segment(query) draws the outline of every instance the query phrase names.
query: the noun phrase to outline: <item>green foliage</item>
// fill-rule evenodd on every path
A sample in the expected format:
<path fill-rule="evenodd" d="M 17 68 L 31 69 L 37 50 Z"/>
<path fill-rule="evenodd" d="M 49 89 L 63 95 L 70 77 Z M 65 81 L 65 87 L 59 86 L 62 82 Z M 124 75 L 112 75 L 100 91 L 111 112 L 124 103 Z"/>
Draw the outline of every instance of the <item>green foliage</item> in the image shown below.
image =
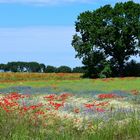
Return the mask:
<path fill-rule="evenodd" d="M 45 65 L 44 64 L 40 64 L 36 62 L 23 62 L 17 61 L 19 62 L 9 62 L 6 64 L 0 64 L 0 70 L 3 70 L 5 72 L 9 71 L 12 72 L 44 72 L 45 70 Z"/>
<path fill-rule="evenodd" d="M 139 54 L 140 40 L 140 4 L 135 3 L 132 1 L 127 1 L 129 2 L 121 3 L 116 3 L 114 7 L 111 7 L 111 5 L 106 5 L 96 10 L 92 11 L 87 11 L 79 15 L 75 24 L 75 28 L 77 33 L 73 36 L 72 45 L 77 53 L 75 57 L 82 59 L 82 63 L 86 66 L 87 70 L 87 76 L 91 77 L 95 77 L 105 68 L 101 69 L 96 67 L 97 62 L 102 65 L 101 60 L 102 59 L 98 59 L 97 55 L 100 56 L 102 55 L 107 60 L 111 62 L 114 66 L 118 68 L 118 72 L 120 76 L 123 75 L 124 66 L 127 61 L 129 60 L 130 56 Z M 96 73 L 93 75 L 94 71 Z"/>
<path fill-rule="evenodd" d="M 125 67 L 125 76 L 132 76 L 135 77 L 133 76 L 138 77 L 140 76 L 140 63 L 136 63 L 136 61 L 132 60 L 126 64 Z"/>
<path fill-rule="evenodd" d="M 72 71 L 70 67 L 66 66 L 61 66 L 57 68 L 56 72 L 61 73 L 71 73 Z"/>
<path fill-rule="evenodd" d="M 111 76 L 112 72 L 111 67 L 109 63 L 106 62 L 102 65 L 104 65 L 104 68 L 99 75 L 100 78 L 107 78 Z"/>
<path fill-rule="evenodd" d="M 43 73 L 71 73 L 72 71 L 72 69 L 70 67 L 66 66 L 61 66 L 57 68 L 58 67 L 50 66 L 51 65 L 46 66 L 43 64 L 42 63 L 40 64 L 36 62 L 23 62 L 17 61 L 19 62 L 9 62 L 6 64 L 0 64 L 0 71 L 5 72 L 28 72 L 32 73 L 30 72 Z"/>
<path fill-rule="evenodd" d="M 56 67 L 48 65 L 45 70 L 46 73 L 55 73 L 56 71 Z"/>
<path fill-rule="evenodd" d="M 94 53 L 92 52 L 86 57 L 83 58 L 83 61 L 82 61 L 85 66 L 86 72 L 85 71 L 84 77 L 88 77 L 92 78 L 92 77 L 96 78 L 99 77 L 100 70 L 101 72 L 104 68 L 104 64 L 106 60 L 105 59 L 104 54 L 98 51 L 95 52 Z"/>
<path fill-rule="evenodd" d="M 8 71 L 7 65 L 5 64 L 0 64 L 0 71 L 6 72 L 7 71 Z"/>
<path fill-rule="evenodd" d="M 27 64 L 27 68 L 29 72 L 41 72 L 40 68 L 40 64 L 39 64 L 36 62 L 30 62 Z"/>
<path fill-rule="evenodd" d="M 46 68 L 47 67 L 43 64 L 40 64 L 40 72 L 45 72 Z"/>
<path fill-rule="evenodd" d="M 75 73 L 84 73 L 85 71 L 83 67 L 76 67 L 74 68 L 73 68 L 72 72 Z"/>

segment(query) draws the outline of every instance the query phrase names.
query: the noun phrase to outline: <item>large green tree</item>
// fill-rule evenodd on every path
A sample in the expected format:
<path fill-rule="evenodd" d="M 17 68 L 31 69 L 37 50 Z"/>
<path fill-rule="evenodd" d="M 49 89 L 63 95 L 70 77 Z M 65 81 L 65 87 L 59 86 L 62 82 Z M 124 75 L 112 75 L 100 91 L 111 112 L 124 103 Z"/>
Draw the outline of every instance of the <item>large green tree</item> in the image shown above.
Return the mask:
<path fill-rule="evenodd" d="M 77 33 L 73 36 L 72 45 L 77 53 L 76 57 L 81 58 L 83 63 L 86 67 L 90 77 L 95 73 L 99 73 L 104 69 L 103 65 L 101 69 L 98 68 L 99 66 L 108 63 L 104 61 L 110 61 L 118 70 L 119 76 L 123 75 L 124 64 L 126 63 L 131 56 L 136 55 L 139 53 L 140 47 L 140 4 L 136 3 L 132 1 L 127 1 L 129 2 L 121 3 L 116 3 L 114 7 L 110 5 L 106 5 L 96 10 L 92 11 L 87 11 L 79 15 L 75 24 L 75 28 Z"/>

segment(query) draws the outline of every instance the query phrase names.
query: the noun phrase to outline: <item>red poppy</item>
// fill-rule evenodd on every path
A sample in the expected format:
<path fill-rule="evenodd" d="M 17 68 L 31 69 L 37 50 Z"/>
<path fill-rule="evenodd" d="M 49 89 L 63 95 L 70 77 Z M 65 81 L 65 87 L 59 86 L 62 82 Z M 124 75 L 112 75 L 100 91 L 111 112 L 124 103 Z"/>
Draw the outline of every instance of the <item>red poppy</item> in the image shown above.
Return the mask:
<path fill-rule="evenodd" d="M 110 94 L 100 94 L 99 93 L 98 98 L 102 99 L 109 98 L 114 98 L 118 97 L 116 94 L 112 93 Z"/>
<path fill-rule="evenodd" d="M 80 111 L 80 109 L 79 108 L 75 108 L 74 111 L 75 113 L 79 113 Z"/>
<path fill-rule="evenodd" d="M 96 111 L 99 112 L 104 112 L 106 111 L 102 108 L 96 108 Z"/>

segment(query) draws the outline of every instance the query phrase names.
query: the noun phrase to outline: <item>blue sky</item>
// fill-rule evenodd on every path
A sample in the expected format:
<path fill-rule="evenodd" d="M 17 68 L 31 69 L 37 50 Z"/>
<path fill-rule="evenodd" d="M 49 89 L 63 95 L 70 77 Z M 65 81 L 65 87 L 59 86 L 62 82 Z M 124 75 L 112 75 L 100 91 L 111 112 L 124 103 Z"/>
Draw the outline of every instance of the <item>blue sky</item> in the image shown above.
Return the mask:
<path fill-rule="evenodd" d="M 75 52 L 71 45 L 72 36 L 75 32 L 74 27 L 74 23 L 78 15 L 82 12 L 89 10 L 94 10 L 106 4 L 110 4 L 114 5 L 117 2 L 123 2 L 128 0 L 0 0 L 0 63 L 6 63 L 10 61 L 36 61 L 40 63 L 43 63 L 47 65 L 55 65 L 53 66 L 67 65 L 71 67 L 80 66 L 82 61 L 75 59 Z M 140 2 L 140 0 L 133 0 L 136 2 Z"/>

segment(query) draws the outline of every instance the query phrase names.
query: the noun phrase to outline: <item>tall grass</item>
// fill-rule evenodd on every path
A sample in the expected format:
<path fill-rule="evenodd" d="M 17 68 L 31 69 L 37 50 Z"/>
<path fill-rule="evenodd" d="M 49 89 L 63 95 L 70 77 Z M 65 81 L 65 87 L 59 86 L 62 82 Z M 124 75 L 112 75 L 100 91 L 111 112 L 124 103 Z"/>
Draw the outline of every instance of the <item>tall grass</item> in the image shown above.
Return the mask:
<path fill-rule="evenodd" d="M 20 116 L 15 113 L 7 113 L 1 109 L 0 110 L 0 139 L 3 140 L 55 140 L 78 140 L 76 139 L 83 140 L 119 140 L 139 140 L 140 138 L 140 121 L 138 118 L 138 112 L 136 112 L 130 115 L 130 119 L 126 115 L 126 119 L 119 121 L 116 120 L 116 116 L 113 116 L 109 121 L 103 122 L 100 126 L 97 121 L 96 123 L 93 119 L 93 126 L 97 126 L 92 128 L 90 128 L 86 130 L 83 129 L 79 130 L 73 127 L 73 125 L 72 121 L 60 120 L 62 119 L 52 116 L 48 117 L 48 120 L 46 120 L 47 124 L 45 127 L 40 119 L 36 125 L 30 122 L 30 118 L 29 120 L 31 114 L 27 114 L 21 118 L 21 116 Z"/>
<path fill-rule="evenodd" d="M 8 82 L 13 81 L 23 81 L 21 80 L 25 81 L 30 80 L 28 81 L 33 80 L 64 80 L 68 79 L 71 80 L 80 79 L 81 74 L 77 73 L 16 73 L 8 72 L 6 73 L 0 73 L 0 81 L 8 81 L 6 82 L 10 81 Z"/>

